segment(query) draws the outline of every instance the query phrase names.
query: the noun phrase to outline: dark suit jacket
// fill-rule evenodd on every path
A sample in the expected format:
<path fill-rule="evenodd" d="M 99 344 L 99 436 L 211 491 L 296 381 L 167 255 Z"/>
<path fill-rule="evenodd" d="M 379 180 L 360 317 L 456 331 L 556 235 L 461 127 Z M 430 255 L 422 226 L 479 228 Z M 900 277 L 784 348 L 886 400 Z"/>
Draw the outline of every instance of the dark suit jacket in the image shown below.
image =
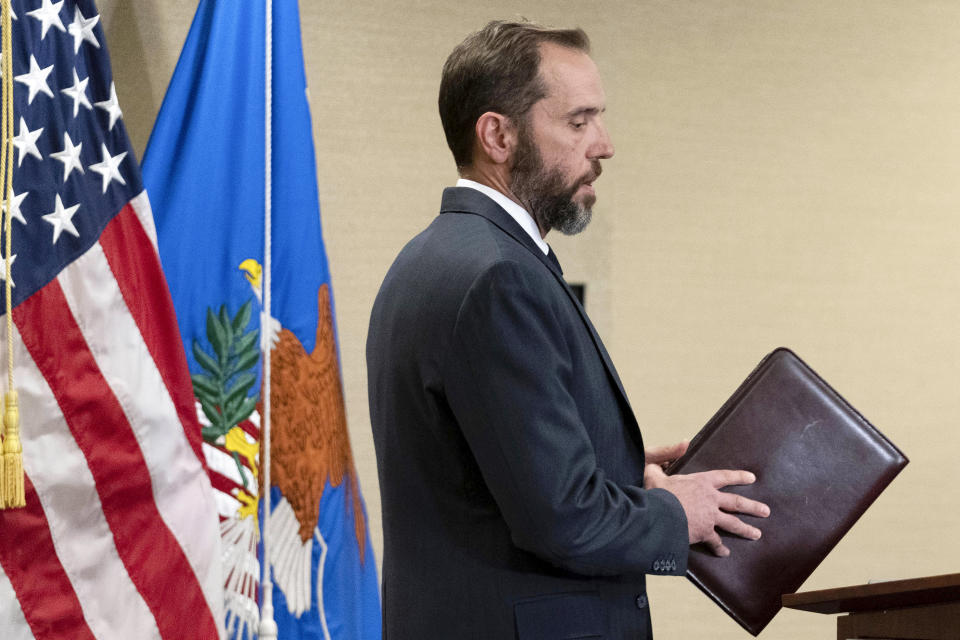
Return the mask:
<path fill-rule="evenodd" d="M 687 556 L 687 523 L 679 502 L 668 491 L 642 489 L 644 457 L 641 435 L 616 372 L 594 328 L 562 277 L 558 263 L 545 256 L 519 225 L 486 195 L 467 187 L 444 190 L 441 214 L 403 249 L 385 277 L 373 308 L 367 344 L 370 408 L 381 489 L 385 543 L 383 566 L 384 637 L 390 640 L 476 639 L 648 638 L 650 627 L 644 573 L 684 574 Z"/>

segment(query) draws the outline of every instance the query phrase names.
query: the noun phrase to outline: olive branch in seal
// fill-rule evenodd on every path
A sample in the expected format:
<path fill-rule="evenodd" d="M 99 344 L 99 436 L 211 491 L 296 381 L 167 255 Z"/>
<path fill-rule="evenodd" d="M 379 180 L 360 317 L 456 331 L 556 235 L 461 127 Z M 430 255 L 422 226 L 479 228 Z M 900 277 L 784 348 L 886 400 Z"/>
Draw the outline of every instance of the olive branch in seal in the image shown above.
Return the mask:
<path fill-rule="evenodd" d="M 229 315 L 225 305 L 220 306 L 218 314 L 208 307 L 206 322 L 206 335 L 213 355 L 204 350 L 197 340 L 193 340 L 192 351 L 198 364 L 205 372 L 191 375 L 194 393 L 211 425 L 202 428 L 202 437 L 207 443 L 215 444 L 233 428 L 252 414 L 260 394 L 247 395 L 257 380 L 255 368 L 260 356 L 258 329 L 246 330 L 251 318 L 252 298 L 244 304 L 232 319 Z M 237 451 L 231 451 L 244 484 L 247 488 L 247 480 Z"/>

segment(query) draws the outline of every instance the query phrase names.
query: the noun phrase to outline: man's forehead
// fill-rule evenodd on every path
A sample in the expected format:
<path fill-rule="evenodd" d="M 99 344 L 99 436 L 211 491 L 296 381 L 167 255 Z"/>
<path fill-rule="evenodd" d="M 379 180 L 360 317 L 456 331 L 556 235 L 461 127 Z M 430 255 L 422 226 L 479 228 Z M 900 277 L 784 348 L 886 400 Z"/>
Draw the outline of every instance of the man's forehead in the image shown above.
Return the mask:
<path fill-rule="evenodd" d="M 540 45 L 540 63 L 539 72 L 547 92 L 545 99 L 563 102 L 563 108 L 604 110 L 605 104 L 605 97 L 598 69 L 590 56 L 584 51 L 548 42 Z"/>

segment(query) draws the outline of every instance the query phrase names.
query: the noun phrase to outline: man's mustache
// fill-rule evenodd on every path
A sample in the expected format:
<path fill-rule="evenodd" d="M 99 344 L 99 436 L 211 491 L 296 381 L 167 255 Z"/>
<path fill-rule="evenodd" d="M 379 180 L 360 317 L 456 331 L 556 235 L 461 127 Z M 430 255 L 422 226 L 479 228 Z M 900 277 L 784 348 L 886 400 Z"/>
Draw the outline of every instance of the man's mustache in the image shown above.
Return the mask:
<path fill-rule="evenodd" d="M 580 180 L 580 184 L 587 183 L 592 183 L 601 175 L 602 171 L 602 167 L 599 160 L 591 160 L 591 172 L 586 176 Z"/>

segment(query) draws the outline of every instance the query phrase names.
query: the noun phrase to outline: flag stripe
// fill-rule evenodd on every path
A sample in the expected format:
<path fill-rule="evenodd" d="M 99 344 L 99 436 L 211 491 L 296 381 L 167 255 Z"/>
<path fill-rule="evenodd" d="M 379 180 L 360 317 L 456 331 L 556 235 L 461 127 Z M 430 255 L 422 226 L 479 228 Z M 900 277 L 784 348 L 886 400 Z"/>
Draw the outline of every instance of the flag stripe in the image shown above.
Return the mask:
<path fill-rule="evenodd" d="M 130 576 L 152 613 L 163 638 L 170 640 L 191 637 L 214 638 L 218 636 L 217 628 L 199 584 L 176 539 L 161 518 L 153 499 L 149 474 L 138 444 L 119 403 L 100 372 L 79 327 L 70 313 L 59 282 L 53 281 L 14 309 L 14 317 L 24 342 L 38 368 L 48 383 L 93 474 L 105 515 L 115 539 L 117 548 Z M 177 589 L 165 588 L 170 583 L 179 585 Z"/>
<path fill-rule="evenodd" d="M 82 453 L 78 448 L 50 388 L 30 357 L 19 333 L 14 330 L 14 356 L 21 414 L 26 425 L 21 434 L 24 450 L 23 459 L 25 470 L 30 477 L 44 513 L 57 556 L 79 600 L 92 631 L 99 637 L 112 636 L 149 640 L 159 638 L 159 632 L 145 603 L 130 578 L 115 546 L 113 536 L 103 512 L 93 476 Z M 110 599 L 105 599 L 102 593 L 103 585 L 110 585 Z M 0 347 L 1 361 L 6 357 L 5 344 Z"/>
<path fill-rule="evenodd" d="M 130 313 L 101 245 L 97 244 L 60 273 L 58 278 L 71 312 L 80 327 L 97 328 L 85 332 L 86 341 L 100 371 L 120 404 L 136 438 L 149 472 L 155 503 L 164 522 L 179 542 L 196 576 L 204 580 L 204 592 L 216 598 L 222 588 L 222 578 L 208 568 L 210 558 L 219 553 L 218 530 L 215 507 L 206 472 L 195 456 L 178 419 L 178 413 L 161 373 L 148 353 L 148 347 Z M 215 602 L 207 603 L 217 620 L 222 615 L 220 598 Z M 191 501 L 183 500 L 181 492 L 197 497 Z M 126 221 L 137 226 L 136 217 L 129 217 Z M 128 252 L 137 248 L 127 246 Z"/>
<path fill-rule="evenodd" d="M 100 242 L 127 306 L 174 401 L 183 430 L 198 461 L 205 466 L 201 445 L 200 429 L 196 416 L 191 382 L 184 352 L 174 346 L 182 344 L 172 301 L 168 292 L 156 248 L 144 230 L 132 205 L 128 204 L 111 221 L 100 236 Z"/>
<path fill-rule="evenodd" d="M 0 622 L 4 631 L 4 640 L 35 640 L 28 623 L 21 609 L 12 585 L 1 567 L 0 570 Z"/>
<path fill-rule="evenodd" d="M 26 507 L 20 509 L 0 510 L 0 529 L 5 533 L 3 542 L 0 546 L 0 563 L 23 609 L 23 616 L 36 640 L 60 640 L 64 630 L 69 630 L 70 637 L 79 640 L 94 640 L 94 636 L 84 619 L 83 612 L 73 588 L 57 557 L 45 517 L 33 485 L 28 475 L 25 480 Z"/>
<path fill-rule="evenodd" d="M 223 474 L 212 472 L 210 474 L 210 481 L 214 489 L 228 495 L 233 496 L 235 491 L 243 490 L 243 486 L 239 484 Z"/>
<path fill-rule="evenodd" d="M 216 512 L 218 515 L 218 521 L 222 524 L 223 520 L 230 518 L 236 518 L 237 512 L 242 505 L 238 499 L 229 494 L 218 490 L 214 490 L 214 499 L 216 506 Z"/>
<path fill-rule="evenodd" d="M 130 204 L 140 223 L 141 227 L 153 248 L 153 252 L 159 255 L 156 229 L 150 202 L 145 189 L 131 199 Z"/>
<path fill-rule="evenodd" d="M 245 478 L 247 486 L 246 491 L 252 495 L 257 495 L 258 487 L 249 462 L 245 457 L 240 456 L 240 464 L 245 471 L 242 478 L 236 462 L 233 456 L 224 446 L 205 443 L 203 448 L 209 473 L 221 475 L 233 482 L 237 488 L 242 488 Z"/>
<path fill-rule="evenodd" d="M 240 427 L 255 441 L 259 440 L 260 435 L 259 420 L 259 412 L 255 410 L 248 419 L 241 422 L 236 426 Z M 255 419 L 257 423 L 253 423 Z"/>

